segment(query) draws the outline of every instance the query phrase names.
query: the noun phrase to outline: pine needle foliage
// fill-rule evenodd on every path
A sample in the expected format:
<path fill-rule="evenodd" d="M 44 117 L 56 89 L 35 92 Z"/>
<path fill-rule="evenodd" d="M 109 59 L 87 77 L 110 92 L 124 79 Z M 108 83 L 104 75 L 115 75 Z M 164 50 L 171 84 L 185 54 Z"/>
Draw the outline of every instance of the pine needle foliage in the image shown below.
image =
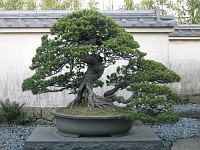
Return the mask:
<path fill-rule="evenodd" d="M 164 65 L 156 61 L 145 59 L 146 53 L 140 51 L 138 42 L 134 40 L 133 36 L 120 27 L 108 17 L 95 10 L 80 10 L 67 15 L 61 19 L 51 27 L 52 38 L 45 34 L 41 39 L 41 45 L 36 49 L 36 53 L 32 60 L 32 64 L 29 68 L 34 71 L 34 75 L 24 80 L 22 87 L 23 91 L 32 91 L 33 94 L 40 94 L 50 92 L 60 92 L 66 90 L 72 91 L 70 93 L 76 94 L 76 98 L 69 104 L 69 107 L 73 107 L 84 104 L 87 105 L 89 110 L 96 108 L 96 107 L 101 108 L 107 105 L 111 105 L 113 101 L 117 101 L 121 103 L 126 103 L 129 110 L 125 116 L 129 118 L 136 119 L 140 118 L 141 120 L 149 122 L 156 122 L 173 121 L 177 120 L 177 115 L 172 112 L 172 105 L 179 101 L 179 96 L 167 86 L 170 83 L 180 82 L 180 76 L 173 71 L 169 69 Z M 113 65 L 119 60 L 123 60 L 127 62 L 127 65 L 118 66 L 116 70 L 112 74 L 107 76 L 106 82 L 100 80 L 100 78 L 104 73 L 104 71 L 108 66 Z M 114 88 L 105 92 L 104 95 L 97 95 L 93 92 L 93 88 L 99 86 L 101 87 L 105 85 L 114 87 Z M 132 96 L 127 99 L 115 95 L 116 92 L 121 89 L 125 89 L 132 92 Z"/>

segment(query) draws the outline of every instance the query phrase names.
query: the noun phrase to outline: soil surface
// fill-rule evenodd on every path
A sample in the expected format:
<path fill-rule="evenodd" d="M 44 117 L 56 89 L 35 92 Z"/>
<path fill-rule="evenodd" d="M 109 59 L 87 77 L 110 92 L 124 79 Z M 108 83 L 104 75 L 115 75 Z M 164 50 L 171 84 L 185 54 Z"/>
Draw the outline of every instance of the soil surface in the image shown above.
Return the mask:
<path fill-rule="evenodd" d="M 89 109 L 85 106 L 77 106 L 75 107 L 74 107 L 70 109 L 68 108 L 64 108 L 57 110 L 57 112 L 70 115 L 74 115 L 89 116 L 108 116 L 119 115 L 123 115 L 127 110 L 127 109 L 123 107 L 111 106 L 107 106 L 100 109 L 101 108 L 95 108 L 91 110 L 87 110 Z"/>

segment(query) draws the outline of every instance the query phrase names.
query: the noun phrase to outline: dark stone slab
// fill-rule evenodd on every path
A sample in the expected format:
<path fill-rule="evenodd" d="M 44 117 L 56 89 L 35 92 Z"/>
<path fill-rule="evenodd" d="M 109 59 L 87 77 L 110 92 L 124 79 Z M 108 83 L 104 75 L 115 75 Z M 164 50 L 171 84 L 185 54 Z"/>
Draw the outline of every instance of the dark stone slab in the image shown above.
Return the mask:
<path fill-rule="evenodd" d="M 2 139 L 0 139 L 0 150 L 1 150 L 2 146 Z"/>
<path fill-rule="evenodd" d="M 163 145 L 161 140 L 149 126 L 137 126 L 133 127 L 128 135 L 120 137 L 86 137 L 72 138 L 59 135 L 58 132 L 59 132 L 56 127 L 37 127 L 29 137 L 26 141 L 24 146 L 24 150 L 45 150 L 43 149 L 52 150 L 163 150 Z"/>
<path fill-rule="evenodd" d="M 200 138 L 196 137 L 197 138 L 192 138 L 180 139 L 175 142 L 172 147 L 171 150 L 199 150 L 200 148 Z"/>

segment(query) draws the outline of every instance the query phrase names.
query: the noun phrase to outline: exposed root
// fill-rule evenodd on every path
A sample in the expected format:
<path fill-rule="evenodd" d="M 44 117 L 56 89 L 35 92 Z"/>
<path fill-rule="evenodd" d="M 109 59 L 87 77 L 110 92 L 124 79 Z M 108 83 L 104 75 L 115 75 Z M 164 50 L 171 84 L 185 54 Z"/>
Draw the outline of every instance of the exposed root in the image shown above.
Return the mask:
<path fill-rule="evenodd" d="M 74 100 L 69 103 L 67 107 L 70 109 L 73 107 L 78 106 L 80 104 L 81 100 L 81 98 L 80 94 L 77 94 L 77 96 Z"/>
<path fill-rule="evenodd" d="M 88 109 L 91 110 L 95 108 L 96 107 L 100 108 L 101 109 L 104 107 L 113 105 L 113 103 L 107 102 L 106 101 L 102 101 L 102 99 L 98 96 L 95 94 L 93 94 L 92 97 L 93 98 L 89 100 L 88 98 Z"/>
<path fill-rule="evenodd" d="M 87 105 L 89 111 L 90 109 L 90 111 L 95 108 L 99 108 L 101 109 L 107 106 L 111 106 L 115 104 L 112 103 L 116 101 L 119 103 L 127 104 L 129 101 L 130 100 L 125 100 L 124 97 L 120 96 L 113 95 L 111 96 L 105 97 L 97 95 L 91 90 L 89 90 L 87 89 L 81 97 L 80 95 L 76 97 L 73 101 L 69 103 L 68 108 L 72 109 L 70 108 L 80 105 Z"/>

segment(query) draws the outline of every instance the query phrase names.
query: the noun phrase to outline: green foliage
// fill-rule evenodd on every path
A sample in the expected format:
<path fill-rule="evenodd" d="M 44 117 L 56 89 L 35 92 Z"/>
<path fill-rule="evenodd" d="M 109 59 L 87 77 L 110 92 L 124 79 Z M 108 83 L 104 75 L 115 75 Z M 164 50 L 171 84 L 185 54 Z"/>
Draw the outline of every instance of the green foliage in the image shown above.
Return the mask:
<path fill-rule="evenodd" d="M 19 116 L 16 118 L 16 121 L 15 119 L 13 123 L 15 124 L 26 125 L 34 121 L 35 120 L 34 116 L 27 112 L 22 109 Z"/>
<path fill-rule="evenodd" d="M 104 82 L 100 80 L 96 80 L 94 87 L 101 87 L 102 88 L 104 84 Z"/>
<path fill-rule="evenodd" d="M 108 5 L 106 6 L 107 10 L 114 10 L 114 0 L 108 0 Z M 104 8 L 103 7 L 103 9 L 104 9 Z"/>
<path fill-rule="evenodd" d="M 180 81 L 180 76 L 173 71 L 169 69 L 164 65 L 155 61 L 145 59 L 146 53 L 139 51 L 139 44 L 134 39 L 132 35 L 121 28 L 109 18 L 102 14 L 94 10 L 83 10 L 71 13 L 61 19 L 51 27 L 52 38 L 49 38 L 47 34 L 42 37 L 41 46 L 37 48 L 36 53 L 32 60 L 31 70 L 35 71 L 34 75 L 29 78 L 24 80 L 22 87 L 23 91 L 31 90 L 33 94 L 39 94 L 49 92 L 56 92 L 66 90 L 70 90 L 72 94 L 77 92 L 86 73 L 86 67 L 90 67 L 85 58 L 96 56 L 100 58 L 104 68 L 114 64 L 119 60 L 126 60 L 127 64 L 117 68 L 116 72 L 113 73 L 107 77 L 107 85 L 116 87 L 122 85 L 117 89 L 126 89 L 134 94 L 128 99 L 128 107 L 132 110 L 136 110 L 136 112 L 132 111 L 126 115 L 129 117 L 139 119 L 148 122 L 169 121 L 167 120 L 173 121 L 177 119 L 175 114 L 171 111 L 172 105 L 179 100 L 179 96 L 170 89 L 166 84 Z M 96 82 L 92 86 L 103 86 L 103 82 L 95 78 Z M 98 72 L 98 68 L 94 74 Z"/>
<path fill-rule="evenodd" d="M 23 104 L 20 105 L 20 104 L 14 101 L 12 102 L 11 103 L 9 99 L 6 99 L 4 103 L 4 101 L 0 101 L 0 103 L 3 109 L 3 114 L 4 112 L 3 116 L 5 117 L 8 124 L 25 124 L 31 121 L 32 120 L 32 116 L 31 115 L 26 113 L 26 112 L 22 110 L 22 107 L 25 105 Z"/>
<path fill-rule="evenodd" d="M 129 112 L 127 117 L 130 117 L 137 120 L 139 116 L 143 122 L 152 122 L 152 123 L 156 122 L 172 120 L 178 116 L 172 112 L 172 106 L 180 100 L 180 96 L 173 91 L 167 86 L 164 84 L 172 83 L 180 81 L 180 76 L 162 64 L 152 60 L 148 60 L 141 58 L 129 61 L 128 65 L 117 68 L 117 72 L 113 73 L 108 77 L 107 84 L 115 86 L 119 82 L 126 81 L 129 83 L 126 89 L 132 92 L 133 96 L 129 100 L 128 107 L 132 110 L 133 108 L 137 112 Z M 159 119 L 159 116 L 169 111 L 173 114 L 171 120 L 169 115 L 165 115 L 168 117 L 163 117 L 163 120 Z"/>
<path fill-rule="evenodd" d="M 80 0 L 68 0 L 70 4 L 70 5 L 69 9 L 74 10 L 80 10 L 82 8 L 82 4 Z"/>
<path fill-rule="evenodd" d="M 51 9 L 52 10 L 61 9 L 61 5 L 60 1 L 56 0 L 41 0 L 41 2 L 40 6 L 42 10 L 46 10 Z"/>
<path fill-rule="evenodd" d="M 41 0 L 41 2 L 40 6 L 42 10 L 50 10 L 48 9 L 55 10 L 65 10 L 67 9 L 78 10 L 80 9 L 82 5 L 80 0 Z"/>
<path fill-rule="evenodd" d="M 20 114 L 21 108 L 22 108 L 24 104 L 20 105 L 20 104 L 14 101 L 15 102 L 11 102 L 9 101 L 11 100 L 7 99 L 4 101 L 6 102 L 0 101 L 0 103 L 2 106 L 3 110 L 5 114 L 4 115 L 8 122 L 9 123 L 10 123 L 17 118 Z"/>
<path fill-rule="evenodd" d="M 24 0 L 7 0 L 3 1 L 3 2 L 1 7 L 5 10 L 19 10 L 23 9 L 24 4 Z"/>
<path fill-rule="evenodd" d="M 154 0 L 142 0 L 141 2 L 135 5 L 135 8 L 139 10 L 150 10 L 154 9 L 154 8 L 156 5 Z"/>
<path fill-rule="evenodd" d="M 187 22 L 191 23 L 196 24 L 200 23 L 200 1 L 198 0 L 187 0 L 188 14 L 190 17 L 189 16 L 189 21 Z"/>
<path fill-rule="evenodd" d="M 131 10 L 135 9 L 135 5 L 133 0 L 124 0 L 123 8 L 121 8 L 127 10 Z"/>
<path fill-rule="evenodd" d="M 145 115 L 142 113 L 140 113 L 136 112 L 138 113 L 131 111 L 130 111 L 125 114 L 127 115 L 124 115 L 124 117 L 129 119 L 132 118 L 134 120 L 139 120 L 143 122 L 144 123 L 149 123 L 153 124 L 158 123 L 174 123 L 178 121 L 179 121 L 179 116 L 178 114 L 171 111 L 167 111 L 159 114 L 157 116 L 153 116 L 146 114 Z"/>
<path fill-rule="evenodd" d="M 88 3 L 88 9 L 98 10 L 98 6 L 99 2 L 95 0 L 89 0 Z"/>
<path fill-rule="evenodd" d="M 24 5 L 24 9 L 29 10 L 33 10 L 37 9 L 36 3 L 35 0 L 26 0 Z"/>
<path fill-rule="evenodd" d="M 79 11 L 69 14 L 61 19 L 51 27 L 51 34 L 55 37 L 51 40 L 46 34 L 42 38 L 42 42 L 41 46 L 37 48 L 35 57 L 32 60 L 32 64 L 30 67 L 31 70 L 35 70 L 35 74 L 30 78 L 26 79 L 23 83 L 22 88 L 24 90 L 31 90 L 35 94 L 50 92 L 62 91 L 66 89 L 71 90 L 72 93 L 76 92 L 79 84 L 80 83 L 85 72 L 86 63 L 83 63 L 84 58 L 89 55 L 104 55 L 103 59 L 103 63 L 105 67 L 115 63 L 119 59 L 123 59 L 127 60 L 138 55 L 143 55 L 143 53 L 138 50 L 139 45 L 133 38 L 131 34 L 125 32 L 125 30 L 120 28 L 109 18 L 96 11 L 92 10 L 82 10 L 84 11 Z"/>
<path fill-rule="evenodd" d="M 124 3 L 122 8 L 120 9 L 131 10 L 139 10 L 154 9 L 155 6 L 159 6 L 161 10 L 161 14 L 164 15 L 175 15 L 176 18 L 178 23 L 189 23 L 196 24 L 200 23 L 200 15 L 199 17 L 200 11 L 200 1 L 198 0 L 141 0 L 140 2 L 136 3 L 135 4 L 133 0 L 124 0 Z"/>

